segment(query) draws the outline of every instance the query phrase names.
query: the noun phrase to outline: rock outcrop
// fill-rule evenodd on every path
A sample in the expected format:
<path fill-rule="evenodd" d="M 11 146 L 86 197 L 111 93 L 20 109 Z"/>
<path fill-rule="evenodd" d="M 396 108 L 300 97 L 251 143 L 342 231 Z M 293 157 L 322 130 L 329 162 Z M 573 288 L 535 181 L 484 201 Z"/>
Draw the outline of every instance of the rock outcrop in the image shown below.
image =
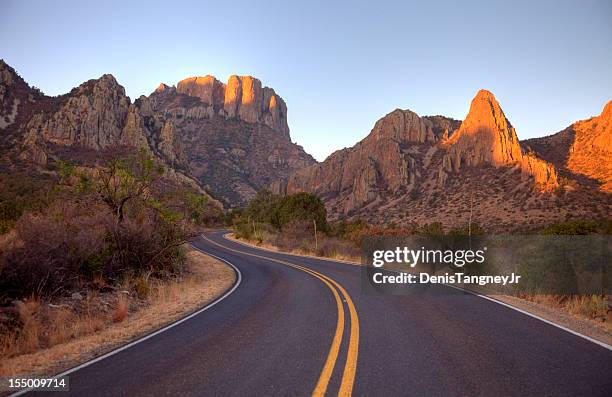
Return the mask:
<path fill-rule="evenodd" d="M 224 84 L 212 76 L 208 76 L 187 78 L 179 82 L 176 87 L 177 93 L 199 98 L 204 108 L 198 113 L 209 118 L 216 116 L 241 120 L 253 124 L 260 123 L 289 136 L 289 130 L 287 122 L 287 108 L 283 99 L 275 93 L 274 89 L 267 87 L 262 87 L 261 81 L 251 76 L 230 76 L 228 83 Z M 163 83 L 156 91 L 162 92 L 170 88 Z"/>
<path fill-rule="evenodd" d="M 459 129 L 446 143 L 448 151 L 444 158 L 444 171 L 459 171 L 462 166 L 477 166 L 481 164 L 488 164 L 496 166 L 517 166 L 523 171 L 524 175 L 531 176 L 540 187 L 546 189 L 555 189 L 558 185 L 556 172 L 553 166 L 532 155 L 523 153 L 515 130 L 504 114 L 493 94 L 485 90 L 480 90 L 472 101 L 469 112 Z"/>
<path fill-rule="evenodd" d="M 338 207 L 345 214 L 360 208 L 385 194 L 398 195 L 409 193 L 416 187 L 417 180 L 421 177 L 422 167 L 427 167 L 436 143 L 449 137 L 460 126 L 458 121 L 440 116 L 422 117 L 411 111 L 397 109 L 376 122 L 370 134 L 363 140 L 350 149 L 344 149 L 334 153 L 325 161 L 299 171 L 288 179 L 286 184 L 278 183 L 272 186 L 273 191 L 292 193 L 305 190 L 314 192 L 325 198 L 341 198 Z"/>
<path fill-rule="evenodd" d="M 60 108 L 49 117 L 44 119 L 41 123 L 31 123 L 27 128 L 35 130 L 48 142 L 64 146 L 78 146 L 98 150 L 121 144 L 137 146 L 147 144 L 143 129 L 138 129 L 138 116 L 135 108 L 131 106 L 129 98 L 125 94 L 124 88 L 120 86 L 112 75 L 107 74 L 96 80 L 91 80 L 78 87 L 65 96 Z M 123 136 L 124 129 L 127 125 L 129 138 Z"/>
<path fill-rule="evenodd" d="M 316 162 L 302 148 L 291 142 L 286 122 L 286 108 L 283 101 L 269 88 L 262 88 L 259 80 L 249 77 L 232 76 L 226 86 L 210 76 L 182 80 L 176 87 L 161 86 L 148 97 L 141 97 L 136 103 L 153 138 L 153 146 L 170 162 L 185 169 L 220 198 L 232 205 L 243 204 L 259 190 L 276 180 L 287 178 L 290 174 Z M 283 106 L 282 112 L 275 111 Z"/>

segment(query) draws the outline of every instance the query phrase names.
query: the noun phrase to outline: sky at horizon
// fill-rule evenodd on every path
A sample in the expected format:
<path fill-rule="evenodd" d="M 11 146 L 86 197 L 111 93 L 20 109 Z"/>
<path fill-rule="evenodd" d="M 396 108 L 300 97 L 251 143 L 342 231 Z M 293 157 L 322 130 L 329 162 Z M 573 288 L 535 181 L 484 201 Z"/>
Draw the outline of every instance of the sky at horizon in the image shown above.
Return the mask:
<path fill-rule="evenodd" d="M 493 92 L 521 139 L 552 134 L 579 120 L 599 114 L 612 95 L 612 0 L 567 1 L 483 1 L 393 2 L 323 1 L 297 2 L 277 1 L 219 2 L 173 1 L 170 5 L 159 2 L 39 1 L 0 0 L 0 56 L 29 83 L 49 95 L 59 95 L 88 80 L 111 72 L 132 99 L 151 93 L 160 82 L 173 85 L 185 77 L 210 74 L 225 82 L 231 74 L 255 76 L 286 100 L 292 139 L 318 160 L 341 148 L 351 146 L 367 135 L 378 119 L 396 108 L 409 109 L 421 115 L 439 114 L 463 120 L 474 95 L 481 87 Z"/>

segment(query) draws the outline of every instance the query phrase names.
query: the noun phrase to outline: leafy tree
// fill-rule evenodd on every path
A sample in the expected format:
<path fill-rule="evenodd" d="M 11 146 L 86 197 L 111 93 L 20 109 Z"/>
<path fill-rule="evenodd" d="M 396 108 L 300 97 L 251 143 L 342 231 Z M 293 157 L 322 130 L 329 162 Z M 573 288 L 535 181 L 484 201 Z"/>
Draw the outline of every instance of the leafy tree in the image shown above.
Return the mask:
<path fill-rule="evenodd" d="M 124 211 L 126 204 L 131 201 L 140 200 L 146 200 L 150 198 L 150 190 L 153 185 L 163 174 L 164 170 L 163 166 L 159 164 L 144 150 L 140 150 L 138 153 L 125 159 L 117 159 L 110 161 L 107 167 L 99 171 L 92 180 L 93 188 L 97 193 L 103 202 L 110 208 L 118 223 L 123 222 L 125 216 Z M 86 179 L 82 179 L 83 184 L 89 183 Z"/>
<path fill-rule="evenodd" d="M 252 222 L 271 224 L 278 229 L 280 229 L 292 221 L 315 221 L 319 231 L 329 231 L 329 226 L 326 219 L 326 209 L 321 199 L 315 195 L 308 193 L 299 193 L 282 197 L 274 194 L 266 190 L 262 190 L 250 201 L 248 206 L 244 209 L 235 225 L 240 233 L 247 235 L 252 231 Z"/>
<path fill-rule="evenodd" d="M 271 224 L 278 228 L 281 227 L 279 216 L 280 205 L 282 200 L 280 196 L 274 194 L 267 190 L 261 190 L 256 195 L 249 203 L 247 207 L 241 215 L 247 222 L 251 221 L 267 223 Z"/>
<path fill-rule="evenodd" d="M 278 209 L 278 220 L 281 227 L 290 222 L 296 220 L 314 220 L 318 230 L 325 231 L 329 229 L 326 218 L 327 213 L 324 205 L 321 199 L 317 196 L 309 193 L 302 192 L 292 195 L 286 196 L 282 198 Z"/>

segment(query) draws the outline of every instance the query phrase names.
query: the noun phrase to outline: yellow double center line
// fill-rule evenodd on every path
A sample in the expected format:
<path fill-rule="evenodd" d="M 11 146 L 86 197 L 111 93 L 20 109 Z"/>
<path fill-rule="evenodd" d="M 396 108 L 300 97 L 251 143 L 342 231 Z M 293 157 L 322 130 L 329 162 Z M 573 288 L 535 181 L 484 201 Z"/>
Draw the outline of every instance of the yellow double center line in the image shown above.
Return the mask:
<path fill-rule="evenodd" d="M 331 291 L 336 301 L 338 315 L 336 328 L 330 349 L 326 360 L 314 390 L 311 396 L 324 396 L 327 390 L 336 363 L 338 358 L 344 330 L 345 320 L 345 315 L 343 303 L 340 297 L 340 293 L 346 302 L 348 307 L 350 318 L 350 336 L 346 361 L 342 376 L 339 392 L 338 396 L 351 396 L 354 383 L 357 365 L 359 338 L 359 322 L 357 312 L 352 300 L 346 291 L 341 285 L 331 278 L 311 269 L 285 261 L 242 251 L 233 249 L 218 243 L 204 236 L 201 236 L 207 241 L 224 249 L 241 254 L 279 263 L 300 270 L 309 274 L 323 282 Z"/>

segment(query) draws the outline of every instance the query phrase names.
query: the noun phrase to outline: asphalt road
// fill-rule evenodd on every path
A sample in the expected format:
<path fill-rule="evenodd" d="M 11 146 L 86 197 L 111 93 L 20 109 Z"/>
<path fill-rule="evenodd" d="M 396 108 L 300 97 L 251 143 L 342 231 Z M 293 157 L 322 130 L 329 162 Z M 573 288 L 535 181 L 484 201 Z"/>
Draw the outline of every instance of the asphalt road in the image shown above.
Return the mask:
<path fill-rule="evenodd" d="M 220 303 L 183 323 L 118 353 L 70 374 L 70 390 L 61 396 L 269 396 L 273 395 L 294 396 L 351 394 L 362 396 L 612 396 L 612 351 L 516 311 L 467 293 L 440 293 L 434 289 L 406 295 L 363 291 L 360 266 L 262 251 L 224 239 L 221 232 L 213 232 L 193 242 L 196 247 L 231 262 L 240 270 L 242 281 L 236 290 Z"/>

